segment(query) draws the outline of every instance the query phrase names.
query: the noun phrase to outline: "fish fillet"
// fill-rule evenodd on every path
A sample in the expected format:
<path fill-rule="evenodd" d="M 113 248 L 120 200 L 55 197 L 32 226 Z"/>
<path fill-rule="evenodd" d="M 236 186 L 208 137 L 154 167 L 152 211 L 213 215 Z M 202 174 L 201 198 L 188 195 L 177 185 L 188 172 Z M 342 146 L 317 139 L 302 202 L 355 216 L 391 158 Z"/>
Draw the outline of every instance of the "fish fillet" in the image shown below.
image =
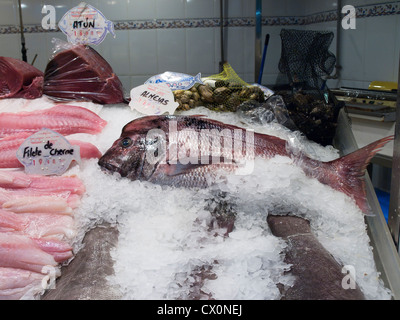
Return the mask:
<path fill-rule="evenodd" d="M 76 236 L 77 232 L 75 225 L 74 220 L 71 216 L 63 215 L 39 213 L 23 213 L 17 214 L 10 211 L 2 210 L 0 208 L 0 232 L 13 232 L 19 234 L 24 234 L 30 237 L 37 238 L 48 238 L 67 241 L 72 239 Z"/>
<path fill-rule="evenodd" d="M 56 238 L 59 236 L 58 232 L 71 233 L 74 235 L 76 234 L 73 229 L 73 221 L 69 221 L 64 218 L 71 218 L 69 217 L 56 217 L 46 214 L 27 214 L 21 217 L 17 215 L 0 210 L 0 231 L 6 230 L 7 235 L 17 235 L 26 236 L 32 239 L 37 244 L 39 248 L 53 256 L 56 262 L 62 262 L 72 257 L 72 247 L 62 238 Z M 62 226 L 62 223 L 69 224 L 72 226 L 67 230 L 66 226 Z M 14 227 L 15 233 L 10 229 Z M 4 224 L 5 228 L 1 228 Z"/>
<path fill-rule="evenodd" d="M 73 208 L 71 208 L 67 200 L 59 197 L 44 196 L 40 197 L 30 196 L 32 197 L 27 196 L 27 197 L 16 198 L 5 202 L 2 206 L 3 209 L 11 211 L 15 213 L 47 213 L 60 214 L 73 215 Z"/>
<path fill-rule="evenodd" d="M 23 132 L 35 133 L 43 128 L 47 128 L 55 131 L 61 134 L 66 135 L 77 133 L 82 133 L 95 134 L 100 133 L 107 123 L 107 122 L 91 111 L 82 107 L 67 105 L 57 105 L 47 109 L 27 112 L 11 113 L 0 113 L 0 138 L 13 134 L 17 134 Z"/>
<path fill-rule="evenodd" d="M 80 203 L 80 196 L 76 194 L 72 194 L 72 193 L 68 191 L 56 192 L 31 188 L 11 189 L 0 188 L 0 205 L 12 200 L 24 198 L 28 198 L 28 201 L 32 197 L 42 197 L 43 201 L 49 201 L 53 196 L 54 199 L 61 198 L 66 200 L 68 204 L 72 208 L 76 208 Z"/>
<path fill-rule="evenodd" d="M 85 187 L 82 181 L 78 177 L 74 176 L 51 176 L 29 175 L 21 171 L 0 170 L 0 187 L 4 188 L 17 189 L 27 188 L 41 190 L 41 191 L 58 192 L 68 192 L 79 195 L 83 195 L 85 191 Z"/>
<path fill-rule="evenodd" d="M 0 170 L 0 187 L 7 188 L 7 187 L 18 188 L 24 188 L 29 186 L 31 182 L 30 176 L 22 172 L 4 170 Z"/>
<path fill-rule="evenodd" d="M 42 96 L 43 90 L 44 75 L 41 71 L 29 64 L 21 60 L 8 57 L 0 57 L 0 98 L 15 98 L 34 99 Z"/>
<path fill-rule="evenodd" d="M 72 248 L 70 245 L 63 241 L 54 239 L 53 239 L 32 238 L 33 241 L 45 252 L 52 255 L 53 256 L 55 261 L 59 263 L 63 262 L 67 260 L 72 257 L 73 257 Z"/>
<path fill-rule="evenodd" d="M 35 241 L 26 236 L 7 233 L 0 233 L 0 267 L 18 268 L 35 272 L 41 273 L 44 266 L 56 267 L 57 263 L 52 255 L 43 251 Z"/>
<path fill-rule="evenodd" d="M 47 276 L 40 273 L 30 271 L 21 269 L 0 267 L 0 300 L 19 300 L 24 297 L 31 298 L 40 293 L 47 287 L 43 283 L 47 284 L 46 278 Z"/>

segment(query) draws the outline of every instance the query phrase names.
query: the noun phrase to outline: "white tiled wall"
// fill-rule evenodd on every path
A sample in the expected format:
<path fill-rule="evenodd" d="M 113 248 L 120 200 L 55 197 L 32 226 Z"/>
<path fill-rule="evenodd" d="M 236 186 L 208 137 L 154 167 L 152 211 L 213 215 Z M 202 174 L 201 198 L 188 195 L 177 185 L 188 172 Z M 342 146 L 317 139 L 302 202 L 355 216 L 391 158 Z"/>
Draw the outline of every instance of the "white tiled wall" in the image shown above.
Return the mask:
<path fill-rule="evenodd" d="M 110 64 L 128 89 L 142 83 L 152 75 L 166 71 L 176 71 L 194 75 L 200 72 L 205 76 L 219 72 L 220 52 L 220 28 L 176 28 L 174 29 L 117 30 L 115 39 L 110 34 L 97 49 Z M 331 87 L 337 85 L 367 87 L 370 81 L 377 80 L 397 81 L 400 39 L 396 30 L 400 30 L 400 14 L 376 17 L 357 19 L 356 30 L 342 30 L 340 57 L 342 68 L 340 81 L 329 81 Z M 93 0 L 87 2 L 102 11 L 108 19 L 115 21 L 130 20 L 219 18 L 220 0 Z M 225 49 L 226 59 L 245 81 L 254 82 L 255 34 L 255 27 L 225 27 Z M 262 0 L 262 13 L 263 17 L 286 16 L 305 16 L 325 11 L 337 10 L 336 0 L 279 0 Z M 25 33 L 29 63 L 38 54 L 34 65 L 43 71 L 53 52 L 51 38 L 56 37 L 67 40 L 61 32 Z M 275 84 L 280 78 L 278 67 L 281 50 L 280 32 L 283 26 L 262 26 L 262 46 L 266 33 L 271 34 L 263 74 L 263 84 Z M 82 0 L 22 0 L 24 24 L 40 25 L 43 15 L 41 11 L 43 4 L 50 4 L 56 6 L 57 22 L 71 8 L 79 4 Z M 225 18 L 255 17 L 256 0 L 225 0 Z M 0 56 L 21 57 L 20 34 L 0 34 Z M 14 26 L 19 24 L 17 0 L 0 0 L 0 25 L 10 25 Z M 301 26 L 288 26 L 284 28 L 334 31 L 335 37 L 330 49 L 336 54 L 336 22 L 328 22 Z M 364 5 L 386 2 L 379 0 L 343 0 L 342 4 Z"/>
<path fill-rule="evenodd" d="M 371 81 L 398 81 L 400 43 L 400 39 L 398 31 L 400 27 L 400 15 L 388 15 L 386 16 L 381 16 L 356 19 L 356 29 L 341 30 L 340 41 L 341 46 L 340 55 L 340 62 L 342 69 L 340 72 L 340 81 L 336 81 L 330 80 L 330 86 L 343 86 L 363 88 L 368 88 Z M 336 54 L 336 22 L 328 22 L 306 26 L 308 29 L 323 30 L 328 30 L 334 32 L 335 38 L 331 47 L 331 51 Z M 314 7 L 316 11 L 324 10 L 328 10 L 330 1 L 325 1 L 308 0 L 309 4 L 307 9 L 310 14 L 314 12 L 310 9 Z M 384 3 L 389 1 L 369 0 L 343 0 L 342 5 L 350 4 L 357 6 Z M 319 2 L 321 4 L 313 6 L 310 4 Z M 329 10 L 336 10 L 333 5 Z"/>

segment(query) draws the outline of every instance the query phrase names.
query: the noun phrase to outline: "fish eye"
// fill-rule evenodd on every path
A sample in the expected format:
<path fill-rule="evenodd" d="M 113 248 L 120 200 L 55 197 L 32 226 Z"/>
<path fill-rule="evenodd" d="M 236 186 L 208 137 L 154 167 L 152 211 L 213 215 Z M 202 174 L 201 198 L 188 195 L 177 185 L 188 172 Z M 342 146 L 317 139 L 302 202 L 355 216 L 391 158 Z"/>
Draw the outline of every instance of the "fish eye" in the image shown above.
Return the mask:
<path fill-rule="evenodd" d="M 132 145 L 132 139 L 128 137 L 124 138 L 122 141 L 121 139 L 120 145 L 123 147 L 121 148 L 126 148 Z"/>

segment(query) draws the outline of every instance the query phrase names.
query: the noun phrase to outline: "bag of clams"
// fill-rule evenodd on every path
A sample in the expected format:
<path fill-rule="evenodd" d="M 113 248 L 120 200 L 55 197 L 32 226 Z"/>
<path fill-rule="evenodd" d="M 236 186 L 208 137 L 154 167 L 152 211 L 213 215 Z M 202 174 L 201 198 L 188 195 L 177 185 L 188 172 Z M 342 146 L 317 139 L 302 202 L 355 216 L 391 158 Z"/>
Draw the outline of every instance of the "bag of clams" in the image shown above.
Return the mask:
<path fill-rule="evenodd" d="M 227 112 L 236 112 L 242 103 L 248 101 L 253 101 L 259 103 L 264 103 L 273 92 L 267 88 L 257 84 L 251 85 L 242 80 L 228 63 L 225 63 L 222 73 L 203 78 L 202 79 L 203 84 L 197 83 L 189 89 L 185 90 L 177 90 L 173 91 L 175 101 L 179 103 L 178 111 L 185 111 L 199 106 L 203 106 L 214 111 Z"/>

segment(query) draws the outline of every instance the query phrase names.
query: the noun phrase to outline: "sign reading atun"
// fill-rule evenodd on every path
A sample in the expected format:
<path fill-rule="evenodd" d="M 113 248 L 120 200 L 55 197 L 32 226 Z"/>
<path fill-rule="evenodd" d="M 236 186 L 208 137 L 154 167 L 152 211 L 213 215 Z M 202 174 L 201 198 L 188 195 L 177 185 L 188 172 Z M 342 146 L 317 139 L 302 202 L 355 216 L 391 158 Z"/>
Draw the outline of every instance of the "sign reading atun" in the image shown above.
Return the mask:
<path fill-rule="evenodd" d="M 107 20 L 103 14 L 99 10 L 88 4 L 82 1 L 78 6 L 73 8 L 66 13 L 60 21 L 58 25 L 61 31 L 66 34 L 69 42 L 75 44 L 93 44 L 98 45 L 106 38 L 107 33 L 111 33 L 115 38 L 114 26 L 112 21 Z"/>
<path fill-rule="evenodd" d="M 16 155 L 18 159 L 25 167 L 25 172 L 29 174 L 50 175 L 61 175 L 68 169 L 72 161 L 74 160 L 80 163 L 80 147 L 78 146 L 71 145 L 65 137 L 57 132 L 46 128 L 43 129 L 28 137 L 21 145 L 18 150 Z"/>

